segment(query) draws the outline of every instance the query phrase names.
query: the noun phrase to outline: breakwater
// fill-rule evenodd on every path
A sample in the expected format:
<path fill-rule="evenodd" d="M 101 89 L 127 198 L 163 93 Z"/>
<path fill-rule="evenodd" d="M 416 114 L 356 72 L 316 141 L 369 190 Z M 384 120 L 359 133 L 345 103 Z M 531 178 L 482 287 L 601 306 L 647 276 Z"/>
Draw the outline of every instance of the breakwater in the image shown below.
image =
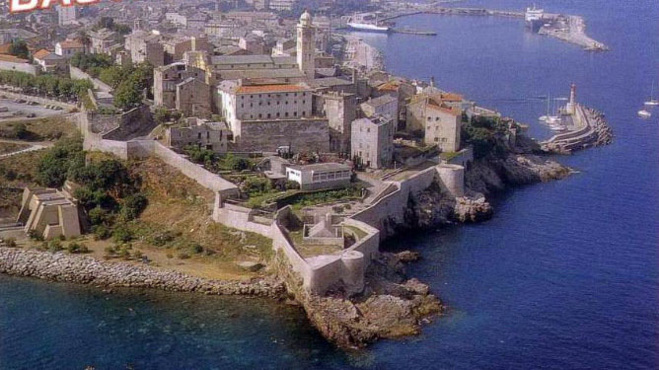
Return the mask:
<path fill-rule="evenodd" d="M 564 153 L 568 153 L 590 147 L 597 146 L 607 145 L 612 142 L 613 132 L 607 123 L 603 114 L 596 110 L 579 105 L 577 105 L 575 114 L 573 118 L 578 129 L 572 131 L 555 135 L 549 139 L 541 143 L 542 149 L 549 152 Z"/>
<path fill-rule="evenodd" d="M 89 256 L 68 254 L 64 252 L 51 253 L 30 249 L 0 247 L 0 273 L 11 275 L 37 278 L 52 281 L 95 285 L 109 287 L 153 288 L 167 291 L 188 292 L 196 292 L 214 295 L 245 295 L 275 298 L 283 298 L 287 294 L 283 282 L 271 279 L 256 279 L 249 281 L 224 281 L 200 278 L 173 271 L 161 270 L 150 266 L 125 262 L 119 262 L 101 261 Z"/>

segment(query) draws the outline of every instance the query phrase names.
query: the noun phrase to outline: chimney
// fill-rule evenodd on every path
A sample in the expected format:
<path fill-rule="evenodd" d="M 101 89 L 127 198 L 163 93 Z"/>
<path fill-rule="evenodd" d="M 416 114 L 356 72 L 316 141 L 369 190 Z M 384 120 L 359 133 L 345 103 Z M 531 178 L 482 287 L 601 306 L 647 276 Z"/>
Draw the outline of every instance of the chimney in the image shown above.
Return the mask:
<path fill-rule="evenodd" d="M 430 87 L 435 87 L 435 80 L 434 76 L 431 76 L 430 81 Z"/>

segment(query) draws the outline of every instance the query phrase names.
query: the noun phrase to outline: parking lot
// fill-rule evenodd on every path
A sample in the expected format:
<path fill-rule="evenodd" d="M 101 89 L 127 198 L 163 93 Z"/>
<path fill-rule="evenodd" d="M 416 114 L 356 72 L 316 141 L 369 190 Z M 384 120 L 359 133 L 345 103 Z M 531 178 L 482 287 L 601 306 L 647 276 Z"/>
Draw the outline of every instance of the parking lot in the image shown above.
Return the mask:
<path fill-rule="evenodd" d="M 66 112 L 57 106 L 57 108 L 53 107 L 48 108 L 45 106 L 34 103 L 29 103 L 25 101 L 21 102 L 20 99 L 18 102 L 14 100 L 0 98 L 0 122 L 19 119 L 32 118 L 40 118 L 64 114 Z"/>

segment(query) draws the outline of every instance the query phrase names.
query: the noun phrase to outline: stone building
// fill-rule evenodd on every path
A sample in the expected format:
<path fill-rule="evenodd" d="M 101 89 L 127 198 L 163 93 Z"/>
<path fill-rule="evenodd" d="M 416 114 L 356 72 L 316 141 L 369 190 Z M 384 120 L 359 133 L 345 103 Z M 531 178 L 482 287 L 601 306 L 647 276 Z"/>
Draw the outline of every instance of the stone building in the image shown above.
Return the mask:
<path fill-rule="evenodd" d="M 329 152 L 329 130 L 327 118 L 314 116 L 312 109 L 312 90 L 305 84 L 285 84 L 243 85 L 239 81 L 222 81 L 218 86 L 220 111 L 232 131 L 236 147 L 242 150 L 263 150 L 274 151 L 281 146 L 290 146 L 293 151 L 308 151 Z"/>
<path fill-rule="evenodd" d="M 328 118 L 330 137 L 330 151 L 337 153 L 350 153 L 350 148 L 351 124 L 357 117 L 357 96 L 353 94 L 330 91 L 330 92 L 314 95 L 314 108 L 319 116 L 323 116 Z"/>
<path fill-rule="evenodd" d="M 238 47 L 249 52 L 249 54 L 254 54 L 261 55 L 265 54 L 265 44 L 263 38 L 256 35 L 251 33 L 246 36 L 240 38 L 238 43 Z"/>
<path fill-rule="evenodd" d="M 395 129 L 392 117 L 380 116 L 376 116 L 371 118 L 363 118 L 353 121 L 351 126 L 351 156 L 361 163 L 366 167 L 377 169 L 386 167 L 392 165 L 393 155 L 393 140 Z"/>
<path fill-rule="evenodd" d="M 370 99 L 360 105 L 360 107 L 365 116 L 369 118 L 379 116 L 386 116 L 391 117 L 394 121 L 394 127 L 397 128 L 398 124 L 398 99 L 394 96 L 387 94 Z"/>
<path fill-rule="evenodd" d="M 58 5 L 57 8 L 58 18 L 58 22 L 59 26 L 64 26 L 77 25 L 77 6 L 68 6 Z"/>
<path fill-rule="evenodd" d="M 205 81 L 205 71 L 179 62 L 164 66 L 159 67 L 154 69 L 154 105 L 178 110 L 187 116 L 192 116 L 207 117 L 211 115 L 212 107 L 211 88 Z"/>
<path fill-rule="evenodd" d="M 456 152 L 460 150 L 460 137 L 462 113 L 460 109 L 439 106 L 431 103 L 427 105 L 425 114 L 426 120 L 424 134 L 424 142 L 428 145 L 437 145 L 442 152 Z"/>
<path fill-rule="evenodd" d="M 212 50 L 212 47 L 205 36 L 203 37 L 180 35 L 174 35 L 173 37 L 167 38 L 161 42 L 165 53 L 165 63 L 168 64 L 175 62 L 182 61 L 186 52 L 195 51 L 202 51 L 208 53 Z"/>
<path fill-rule="evenodd" d="M 307 85 L 299 84 L 242 85 L 240 81 L 223 81 L 218 86 L 218 92 L 221 103 L 221 111 L 233 133 L 239 132 L 236 121 L 274 119 L 289 119 L 308 118 L 312 116 L 312 91 Z M 236 137 L 241 136 L 237 133 Z"/>
<path fill-rule="evenodd" d="M 165 54 L 163 46 L 161 43 L 161 36 L 157 35 L 138 29 L 125 37 L 124 48 L 130 52 L 130 56 L 132 63 L 138 64 L 149 61 L 156 68 L 165 64 Z"/>
<path fill-rule="evenodd" d="M 117 33 L 106 28 L 103 28 L 96 31 L 90 31 L 89 36 L 91 43 L 91 48 L 90 52 L 96 54 L 112 54 L 112 49 L 113 45 L 117 44 Z"/>
<path fill-rule="evenodd" d="M 74 199 L 69 192 L 64 189 L 60 191 L 56 189 L 35 189 L 25 188 L 23 193 L 21 209 L 16 222 L 24 225 L 24 229 L 26 233 L 33 232 L 44 237 L 46 239 L 55 238 L 60 236 L 71 237 L 79 236 L 81 233 L 81 227 L 78 210 L 77 200 Z"/>
<path fill-rule="evenodd" d="M 430 94 L 422 93 L 412 98 L 407 107 L 406 129 L 411 132 L 423 135 L 425 144 L 436 145 L 444 152 L 452 152 L 460 150 L 460 136 L 462 116 L 461 104 L 462 100 L 453 94 Z"/>
<path fill-rule="evenodd" d="M 227 153 L 227 144 L 230 137 L 231 133 L 226 124 L 222 122 L 212 122 L 193 117 L 187 119 L 185 126 L 174 126 L 167 129 L 165 136 L 166 145 L 180 150 L 188 146 L 192 145 L 219 153 Z"/>

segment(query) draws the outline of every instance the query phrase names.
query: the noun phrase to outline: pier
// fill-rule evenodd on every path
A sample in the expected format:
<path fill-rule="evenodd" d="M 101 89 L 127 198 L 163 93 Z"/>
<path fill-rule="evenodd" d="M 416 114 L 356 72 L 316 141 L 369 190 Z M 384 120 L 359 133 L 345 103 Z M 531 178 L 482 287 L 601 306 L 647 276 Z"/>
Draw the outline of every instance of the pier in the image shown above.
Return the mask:
<path fill-rule="evenodd" d="M 432 31 L 427 31 L 410 29 L 404 28 L 400 29 L 396 28 L 392 28 L 391 31 L 392 33 L 407 34 L 411 35 L 428 36 L 436 36 L 437 34 L 436 32 Z"/>

